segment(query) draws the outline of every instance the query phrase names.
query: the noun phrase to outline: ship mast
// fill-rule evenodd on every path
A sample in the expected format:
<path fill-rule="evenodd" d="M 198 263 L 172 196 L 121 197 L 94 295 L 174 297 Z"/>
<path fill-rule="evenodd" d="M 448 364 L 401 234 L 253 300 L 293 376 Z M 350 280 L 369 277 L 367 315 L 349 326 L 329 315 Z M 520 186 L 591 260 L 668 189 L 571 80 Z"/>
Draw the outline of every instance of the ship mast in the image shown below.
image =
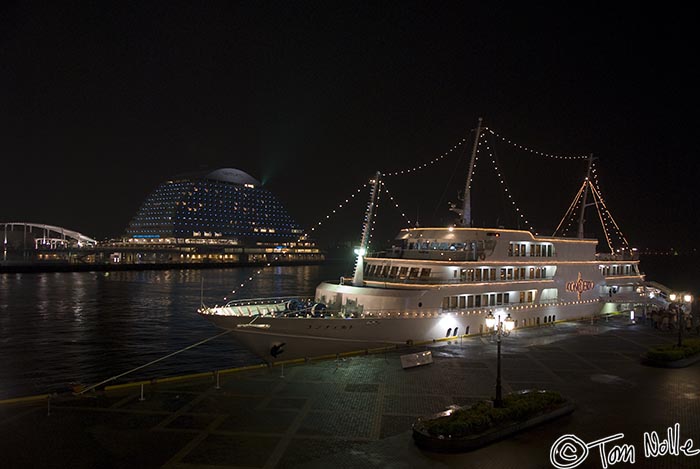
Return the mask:
<path fill-rule="evenodd" d="M 376 201 L 378 195 L 380 184 L 380 180 L 381 172 L 376 172 L 374 179 L 370 182 L 373 184 L 370 195 L 370 201 L 367 208 L 360 246 L 355 250 L 355 254 L 358 255 L 353 276 L 353 285 L 358 286 L 363 286 L 363 272 L 364 268 L 363 263 L 363 259 L 367 249 L 373 218 Z"/>
<path fill-rule="evenodd" d="M 459 224 L 463 227 L 472 227 L 471 210 L 471 202 L 470 198 L 471 188 L 471 179 L 472 179 L 479 139 L 481 130 L 482 119 L 481 116 L 478 120 L 478 124 L 476 129 L 475 138 L 470 161 L 467 179 L 466 178 L 462 212 L 462 218 Z"/>
<path fill-rule="evenodd" d="M 583 196 L 581 209 L 579 218 L 578 231 L 577 236 L 580 240 L 584 238 L 584 234 L 585 210 L 587 206 L 587 199 L 589 188 L 593 159 L 593 154 L 591 153 L 588 160 L 588 167 Z"/>

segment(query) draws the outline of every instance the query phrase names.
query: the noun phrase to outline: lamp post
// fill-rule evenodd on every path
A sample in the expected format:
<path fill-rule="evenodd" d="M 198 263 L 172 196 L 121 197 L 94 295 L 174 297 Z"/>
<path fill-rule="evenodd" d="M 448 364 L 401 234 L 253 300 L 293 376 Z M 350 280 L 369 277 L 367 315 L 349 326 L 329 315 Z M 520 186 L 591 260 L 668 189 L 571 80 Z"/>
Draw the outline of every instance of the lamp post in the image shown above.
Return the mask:
<path fill-rule="evenodd" d="M 669 299 L 671 300 L 671 304 L 675 305 L 677 312 L 678 338 L 678 342 L 677 346 L 680 347 L 682 346 L 683 314 L 683 310 L 684 304 L 690 304 L 692 301 L 692 296 L 686 293 L 682 295 L 682 301 L 681 298 L 681 294 L 673 293 L 669 295 Z"/>
<path fill-rule="evenodd" d="M 501 321 L 502 315 L 497 312 L 497 317 L 494 317 L 493 312 L 490 311 L 486 318 L 486 324 L 489 329 L 492 336 L 496 334 L 497 342 L 497 368 L 496 391 L 496 396 L 493 405 L 497 408 L 503 407 L 501 378 L 501 336 L 508 336 L 514 327 L 514 322 L 509 313 L 503 321 Z"/>

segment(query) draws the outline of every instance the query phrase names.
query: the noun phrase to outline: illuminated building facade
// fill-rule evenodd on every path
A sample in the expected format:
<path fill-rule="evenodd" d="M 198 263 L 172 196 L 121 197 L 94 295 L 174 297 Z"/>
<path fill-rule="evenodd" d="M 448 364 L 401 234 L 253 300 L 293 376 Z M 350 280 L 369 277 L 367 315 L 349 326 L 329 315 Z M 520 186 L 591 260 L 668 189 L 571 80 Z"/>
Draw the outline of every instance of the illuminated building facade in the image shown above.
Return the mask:
<path fill-rule="evenodd" d="M 135 239 L 174 239 L 180 242 L 213 239 L 246 246 L 296 243 L 303 232 L 274 195 L 262 187 L 258 181 L 246 173 L 236 169 L 226 168 L 203 174 L 172 179 L 160 184 L 147 198 L 127 228 L 128 237 Z"/>
<path fill-rule="evenodd" d="M 125 237 L 106 241 L 97 241 L 65 228 L 21 222 L 4 223 L 2 250 L 0 254 L 0 271 L 47 270 L 111 269 L 167 268 L 181 266 L 200 266 L 226 264 L 283 264 L 312 263 L 324 260 L 324 255 L 303 232 L 274 195 L 262 187 L 256 179 L 244 172 L 236 169 L 225 168 L 210 172 L 182 176 L 163 182 L 149 195 L 128 225 Z"/>
<path fill-rule="evenodd" d="M 322 255 L 312 242 L 305 237 L 302 230 L 272 193 L 262 187 L 259 181 L 241 170 L 230 168 L 224 168 L 209 172 L 186 175 L 163 182 L 149 195 L 128 225 L 126 238 L 110 244 L 120 250 L 111 262 L 143 263 L 204 262 L 249 262 L 321 260 Z"/>

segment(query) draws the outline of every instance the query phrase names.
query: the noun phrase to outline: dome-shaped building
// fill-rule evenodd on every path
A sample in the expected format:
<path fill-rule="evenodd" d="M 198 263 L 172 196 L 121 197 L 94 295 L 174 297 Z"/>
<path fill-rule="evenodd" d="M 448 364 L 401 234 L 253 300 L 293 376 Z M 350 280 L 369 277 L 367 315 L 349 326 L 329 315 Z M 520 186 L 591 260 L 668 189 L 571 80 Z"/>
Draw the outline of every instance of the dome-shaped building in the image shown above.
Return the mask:
<path fill-rule="evenodd" d="M 304 238 L 302 230 L 272 193 L 262 187 L 259 181 L 243 171 L 231 168 L 222 168 L 214 171 L 188 174 L 163 182 L 147 197 L 126 229 L 127 236 L 126 243 L 156 250 L 164 246 L 181 247 L 176 251 L 182 258 L 193 259 L 243 261 L 267 261 L 282 252 L 288 260 L 316 258 L 321 255 L 312 242 Z M 176 260 L 169 256 L 169 261 Z"/>
<path fill-rule="evenodd" d="M 236 169 L 224 168 L 209 172 L 186 175 L 163 182 L 149 195 L 129 224 L 127 231 L 128 237 L 149 239 L 170 238 L 180 239 L 211 238 L 234 241 L 243 245 L 275 244 L 296 242 L 302 234 L 302 230 L 272 193 L 262 187 L 257 180 L 245 172 Z"/>

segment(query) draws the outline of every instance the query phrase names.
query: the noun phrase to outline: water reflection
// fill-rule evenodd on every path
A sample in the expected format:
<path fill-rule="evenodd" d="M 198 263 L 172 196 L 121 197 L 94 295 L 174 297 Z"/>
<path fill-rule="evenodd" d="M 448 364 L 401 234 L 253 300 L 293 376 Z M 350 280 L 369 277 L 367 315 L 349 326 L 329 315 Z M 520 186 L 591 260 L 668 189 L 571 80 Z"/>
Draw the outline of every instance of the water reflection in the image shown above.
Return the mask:
<path fill-rule="evenodd" d="M 217 334 L 221 331 L 195 313 L 202 298 L 206 304 L 223 303 L 223 298 L 258 269 L 252 268 L 230 269 L 150 271 L 98 273 L 0 274 L 0 363 L 0 399 L 14 396 L 67 390 L 72 382 L 91 384 L 120 373 Z M 184 373 L 198 372 L 259 362 L 259 359 L 238 345 L 233 338 L 223 337 L 131 376 L 129 380 Z M 325 266 L 278 267 L 266 269 L 235 297 L 303 295 L 313 294 L 316 284 L 323 279 L 334 278 L 347 271 L 348 266 L 330 264 Z"/>

